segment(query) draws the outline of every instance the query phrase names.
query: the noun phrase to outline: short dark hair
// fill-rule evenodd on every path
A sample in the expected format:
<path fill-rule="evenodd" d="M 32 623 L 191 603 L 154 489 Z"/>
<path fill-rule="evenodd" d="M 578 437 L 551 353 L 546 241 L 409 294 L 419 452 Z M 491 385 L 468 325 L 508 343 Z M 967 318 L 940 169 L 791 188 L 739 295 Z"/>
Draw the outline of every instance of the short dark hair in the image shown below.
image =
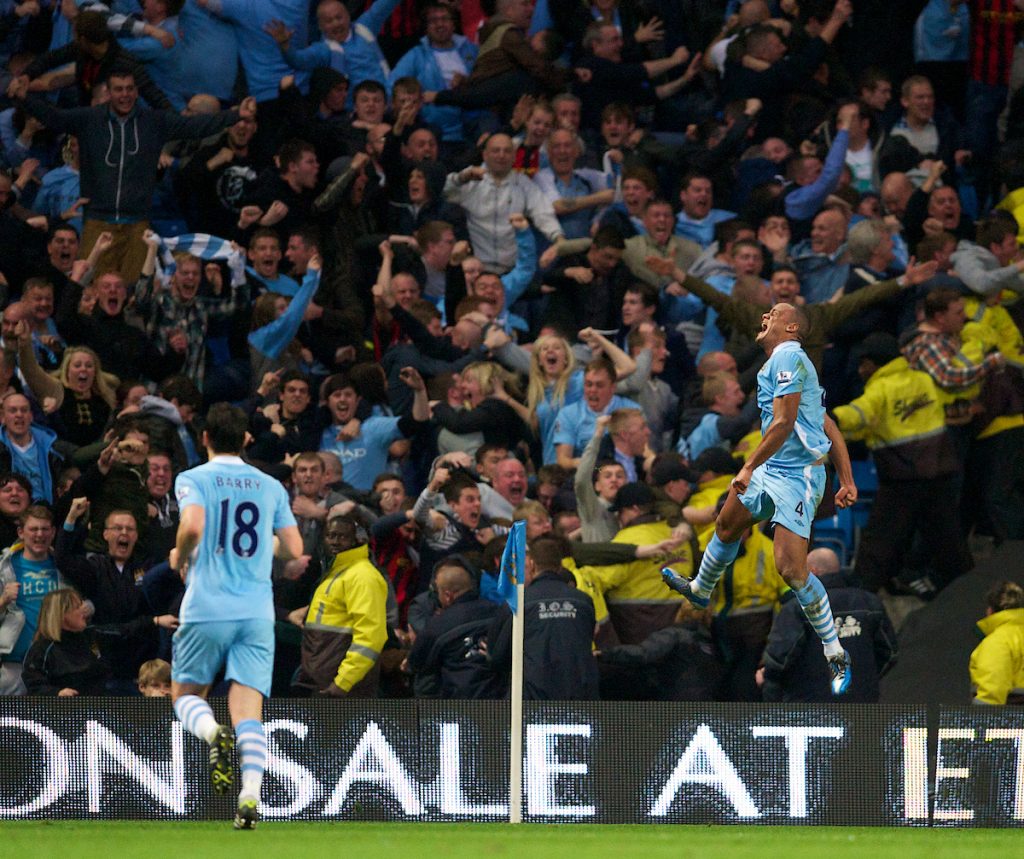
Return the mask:
<path fill-rule="evenodd" d="M 0 474 L 0 489 L 12 482 L 16 482 L 22 487 L 31 499 L 32 491 L 32 486 L 28 478 L 21 474 L 16 472 L 5 472 Z"/>
<path fill-rule="evenodd" d="M 47 233 L 46 242 L 48 244 L 55 238 L 58 233 L 63 232 L 71 232 L 75 234 L 76 239 L 81 238 L 78 230 L 73 224 L 66 222 L 59 222 L 50 227 Z"/>
<path fill-rule="evenodd" d="M 83 11 L 76 18 L 73 26 L 76 37 L 95 45 L 106 44 L 113 40 L 107 25 L 107 16 L 95 11 Z M 115 63 L 107 77 L 114 76 L 115 72 L 122 76 L 126 72 Z M 126 74 L 132 74 L 128 70 Z"/>
<path fill-rule="evenodd" d="M 219 402 L 210 407 L 207 413 L 204 430 L 210 447 L 215 453 L 238 454 L 243 450 L 248 426 L 247 416 L 242 409 L 224 402 Z"/>
<path fill-rule="evenodd" d="M 304 154 L 308 152 L 315 152 L 313 145 L 303 140 L 293 138 L 284 142 L 279 148 L 276 153 L 279 172 L 284 173 L 290 165 L 297 163 L 301 160 Z"/>
<path fill-rule="evenodd" d="M 200 407 L 202 403 L 202 395 L 196 385 L 189 377 L 180 374 L 169 377 L 162 382 L 159 389 L 160 396 L 166 401 L 177 400 L 180 405 L 188 405 L 195 409 Z"/>
<path fill-rule="evenodd" d="M 932 319 L 938 315 L 947 311 L 952 304 L 964 297 L 960 291 L 950 287 L 940 287 L 930 291 L 925 297 L 923 303 L 924 315 L 926 319 Z"/>
<path fill-rule="evenodd" d="M 470 488 L 475 489 L 479 489 L 476 483 L 468 474 L 456 474 L 445 483 L 442 490 L 445 500 L 450 504 L 458 501 L 463 491 Z"/>
<path fill-rule="evenodd" d="M 690 170 L 684 174 L 680 182 L 680 191 L 685 191 L 693 180 L 698 179 L 702 179 L 706 180 L 712 184 L 714 188 L 714 182 L 711 176 L 706 172 L 698 170 Z"/>
<path fill-rule="evenodd" d="M 804 308 L 797 304 L 790 304 L 793 309 L 795 318 L 799 327 L 798 340 L 803 343 L 806 340 L 811 329 L 811 321 L 810 317 Z"/>
<path fill-rule="evenodd" d="M 353 98 L 362 92 L 377 92 L 384 96 L 386 100 L 387 95 L 385 87 L 377 81 L 372 79 L 365 79 L 356 86 L 353 91 Z"/>
<path fill-rule="evenodd" d="M 306 384 L 308 388 L 312 387 L 309 377 L 297 369 L 285 370 L 280 379 L 280 384 L 282 391 L 286 384 L 295 381 L 300 381 Z"/>
<path fill-rule="evenodd" d="M 625 250 L 625 241 L 621 233 L 614 226 L 606 226 L 600 228 L 593 237 L 592 246 L 595 249 L 613 248 L 620 250 Z"/>
<path fill-rule="evenodd" d="M 320 233 L 315 227 L 307 224 L 303 224 L 292 228 L 288 234 L 289 238 L 295 236 L 299 237 L 307 247 L 320 248 Z"/>
<path fill-rule="evenodd" d="M 858 94 L 864 90 L 874 90 L 880 83 L 885 82 L 892 83 L 892 76 L 885 70 L 878 66 L 867 66 L 861 73 L 857 81 L 856 89 Z"/>
<path fill-rule="evenodd" d="M 496 451 L 504 451 L 508 453 L 507 445 L 494 443 L 485 443 L 478 448 L 474 456 L 475 462 L 479 465 L 487 454 Z"/>
<path fill-rule="evenodd" d="M 636 114 L 632 107 L 628 104 L 621 102 L 612 102 L 603 109 L 601 115 L 601 119 L 602 123 L 610 119 L 623 119 L 635 125 L 636 121 Z"/>
<path fill-rule="evenodd" d="M 332 393 L 349 388 L 358 393 L 358 388 L 348 375 L 343 373 L 337 373 L 328 377 L 323 383 L 321 396 L 326 400 Z"/>
<path fill-rule="evenodd" d="M 609 467 L 615 467 L 624 468 L 624 466 L 617 460 L 613 458 L 605 458 L 596 462 L 591 475 L 591 484 L 593 485 L 596 481 L 602 469 Z"/>
<path fill-rule="evenodd" d="M 733 218 L 729 220 L 721 222 L 715 226 L 714 236 L 715 240 L 718 244 L 719 251 L 722 251 L 726 246 L 735 242 L 740 234 L 745 231 L 753 231 L 753 227 L 748 223 L 737 218 Z"/>
<path fill-rule="evenodd" d="M 536 538 L 529 543 L 528 550 L 538 570 L 543 571 L 557 570 L 561 568 L 563 559 L 571 556 L 571 547 L 566 539 L 553 534 L 545 534 Z"/>
<path fill-rule="evenodd" d="M 1010 235 L 1017 236 L 1017 227 L 1000 218 L 989 217 L 981 221 L 977 226 L 976 243 L 987 250 L 991 244 L 1000 244 Z"/>
<path fill-rule="evenodd" d="M 659 292 L 658 288 L 648 283 L 640 281 L 635 281 L 626 287 L 625 292 L 639 295 L 642 303 L 646 307 L 657 307 L 659 303 Z"/>

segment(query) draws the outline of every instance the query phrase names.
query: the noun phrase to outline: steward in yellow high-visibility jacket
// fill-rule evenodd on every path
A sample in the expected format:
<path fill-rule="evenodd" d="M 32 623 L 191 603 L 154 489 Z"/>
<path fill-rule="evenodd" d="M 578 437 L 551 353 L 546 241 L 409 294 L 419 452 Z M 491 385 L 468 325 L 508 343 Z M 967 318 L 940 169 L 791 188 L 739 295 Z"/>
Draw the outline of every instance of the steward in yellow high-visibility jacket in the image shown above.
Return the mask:
<path fill-rule="evenodd" d="M 689 542 L 683 542 L 667 560 L 638 560 L 625 564 L 581 568 L 580 573 L 587 577 L 604 596 L 612 624 L 622 644 L 639 644 L 653 632 L 673 623 L 681 597 L 664 585 L 660 571 L 663 566 L 669 566 L 682 576 L 692 577 L 696 569 L 693 550 Z M 655 502 L 653 492 L 644 484 L 628 484 L 620 490 L 614 506 L 618 506 L 624 490 L 640 486 L 639 492 L 646 490 L 646 496 L 618 511 L 621 521 L 628 518 L 627 525 L 617 533 L 612 542 L 642 545 L 661 542 L 672 536 L 672 528 L 652 512 Z M 628 508 L 631 512 L 628 517 L 623 515 Z"/>
<path fill-rule="evenodd" d="M 991 705 L 1024 704 L 1024 590 L 1017 583 L 1006 580 L 995 585 L 986 596 L 987 614 L 977 625 L 984 638 L 971 654 L 969 667 L 972 686 L 976 692 L 973 703 Z"/>
<path fill-rule="evenodd" d="M 945 405 L 952 395 L 942 391 L 929 373 L 912 369 L 900 354 L 896 339 L 886 334 L 871 334 L 857 350 L 860 360 L 858 371 L 866 380 L 864 395 L 834 410 L 835 421 L 847 439 L 865 441 L 873 455 L 880 486 L 858 549 L 855 570 L 868 590 L 876 590 L 888 584 L 901 573 L 902 560 L 916 530 L 922 532 L 934 569 L 940 580 L 931 584 L 939 587 L 964 571 L 966 565 L 959 538 L 960 529 L 955 475 L 958 465 L 954 446 L 947 430 Z"/>
<path fill-rule="evenodd" d="M 329 570 L 318 585 L 310 603 L 303 630 L 300 674 L 296 684 L 330 696 L 376 697 L 379 675 L 379 657 L 387 638 L 386 604 L 387 586 L 383 575 L 369 559 L 368 545 L 362 544 L 336 554 Z"/>

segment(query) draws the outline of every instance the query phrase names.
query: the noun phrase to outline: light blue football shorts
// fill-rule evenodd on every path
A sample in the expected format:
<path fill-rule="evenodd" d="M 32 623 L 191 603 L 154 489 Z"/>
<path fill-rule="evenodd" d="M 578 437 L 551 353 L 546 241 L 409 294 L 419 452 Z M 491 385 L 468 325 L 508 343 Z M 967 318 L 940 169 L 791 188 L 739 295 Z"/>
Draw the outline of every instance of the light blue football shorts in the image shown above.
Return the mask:
<path fill-rule="evenodd" d="M 209 684 L 213 682 L 219 669 L 224 665 L 226 679 L 259 690 L 266 698 L 271 692 L 274 656 L 274 621 L 266 618 L 228 621 L 203 621 L 183 624 L 174 634 L 172 649 L 172 680 L 181 683 Z"/>
<path fill-rule="evenodd" d="M 757 521 L 769 520 L 806 539 L 810 536 L 812 522 L 824 492 L 826 480 L 826 470 L 823 466 L 812 465 L 801 468 L 781 468 L 765 462 L 754 471 L 746 492 L 738 498 Z"/>

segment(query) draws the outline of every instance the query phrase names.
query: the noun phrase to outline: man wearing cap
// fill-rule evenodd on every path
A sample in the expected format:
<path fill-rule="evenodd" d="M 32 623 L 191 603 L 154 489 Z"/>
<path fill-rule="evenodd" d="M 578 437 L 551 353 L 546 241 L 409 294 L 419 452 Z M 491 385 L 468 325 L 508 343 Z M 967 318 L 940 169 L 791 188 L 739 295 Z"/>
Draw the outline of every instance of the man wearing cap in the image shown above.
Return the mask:
<path fill-rule="evenodd" d="M 851 584 L 841 571 L 838 557 L 831 549 L 819 548 L 808 554 L 808 566 L 823 582 L 835 611 L 840 637 L 854 654 L 858 667 L 847 701 L 854 703 L 877 703 L 879 695 L 879 679 L 896 661 L 897 643 L 895 631 L 879 598 Z M 795 600 L 785 601 L 772 624 L 763 655 L 764 667 L 757 672 L 764 701 L 809 702 L 827 703 L 830 699 L 828 676 L 818 657 L 816 640 Z"/>
<path fill-rule="evenodd" d="M 865 388 L 862 396 L 834 410 L 835 420 L 846 439 L 865 442 L 872 453 L 879 477 L 879 489 L 857 553 L 855 572 L 864 588 L 876 591 L 900 576 L 907 549 L 914 543 L 913 534 L 920 532 L 938 582 L 915 579 L 910 588 L 926 596 L 964 571 L 959 536 L 961 531 L 957 504 L 942 501 L 956 498 L 955 475 L 958 460 L 946 426 L 944 403 L 946 397 L 928 373 L 911 369 L 899 352 L 898 342 L 890 334 L 876 333 L 867 337 L 854 353 Z"/>
<path fill-rule="evenodd" d="M 668 510 L 670 506 L 679 511 L 689 499 L 700 476 L 685 464 L 679 454 L 668 454 L 659 454 L 651 465 L 648 475 L 659 509 Z"/>
<path fill-rule="evenodd" d="M 670 557 L 662 561 L 645 559 L 623 564 L 586 568 L 588 574 L 605 597 L 612 622 L 621 644 L 639 644 L 653 632 L 669 625 L 673 622 L 679 603 L 675 595 L 667 592 L 661 583 L 661 566 L 666 563 L 679 575 L 686 575 L 694 569 L 694 556 L 688 541 L 675 548 Z M 620 529 L 611 542 L 641 544 L 655 543 L 671 538 L 673 530 L 658 512 L 654 491 L 644 483 L 628 483 L 620 488 L 610 509 L 616 515 Z"/>
<path fill-rule="evenodd" d="M 800 345 L 811 327 L 806 313 L 799 307 L 781 302 L 764 314 L 757 340 L 769 358 L 758 375 L 758 400 L 762 413 L 762 439 L 734 478 L 697 575 L 692 581 L 667 568 L 662 572 L 667 585 L 701 609 L 708 606 L 713 589 L 739 553 L 741 536 L 756 521 L 770 520 L 775 524 L 774 551 L 777 570 L 793 591 L 822 644 L 830 672 L 832 693 L 840 696 L 848 690 L 853 675 L 849 655 L 840 644 L 825 588 L 807 568 L 806 560 L 812 521 L 825 489 L 825 460 L 831 457 L 841 483 L 835 501 L 838 508 L 852 506 L 858 496 L 843 435 L 825 411 L 825 396 L 812 363 Z"/>

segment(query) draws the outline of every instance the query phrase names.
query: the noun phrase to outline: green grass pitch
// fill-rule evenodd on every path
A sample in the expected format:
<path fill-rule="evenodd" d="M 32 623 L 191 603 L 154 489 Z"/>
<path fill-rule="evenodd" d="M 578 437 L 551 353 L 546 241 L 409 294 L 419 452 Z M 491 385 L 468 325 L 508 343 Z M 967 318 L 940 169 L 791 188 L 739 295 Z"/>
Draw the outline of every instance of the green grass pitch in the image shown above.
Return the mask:
<path fill-rule="evenodd" d="M 581 857 L 703 859 L 722 857 L 742 859 L 835 859 L 850 856 L 871 856 L 875 859 L 1005 857 L 1016 855 L 1021 845 L 1021 833 L 1013 830 L 963 830 L 821 827 L 622 825 L 555 825 L 367 823 L 263 823 L 253 832 L 233 832 L 230 823 L 183 822 L 18 821 L 0 823 L 0 855 L 12 857 L 58 857 L 124 859 L 131 857 L 244 857 L 248 859 L 334 855 L 380 859 L 387 857 L 442 857 L 446 859 L 482 859 L 486 857 Z"/>

